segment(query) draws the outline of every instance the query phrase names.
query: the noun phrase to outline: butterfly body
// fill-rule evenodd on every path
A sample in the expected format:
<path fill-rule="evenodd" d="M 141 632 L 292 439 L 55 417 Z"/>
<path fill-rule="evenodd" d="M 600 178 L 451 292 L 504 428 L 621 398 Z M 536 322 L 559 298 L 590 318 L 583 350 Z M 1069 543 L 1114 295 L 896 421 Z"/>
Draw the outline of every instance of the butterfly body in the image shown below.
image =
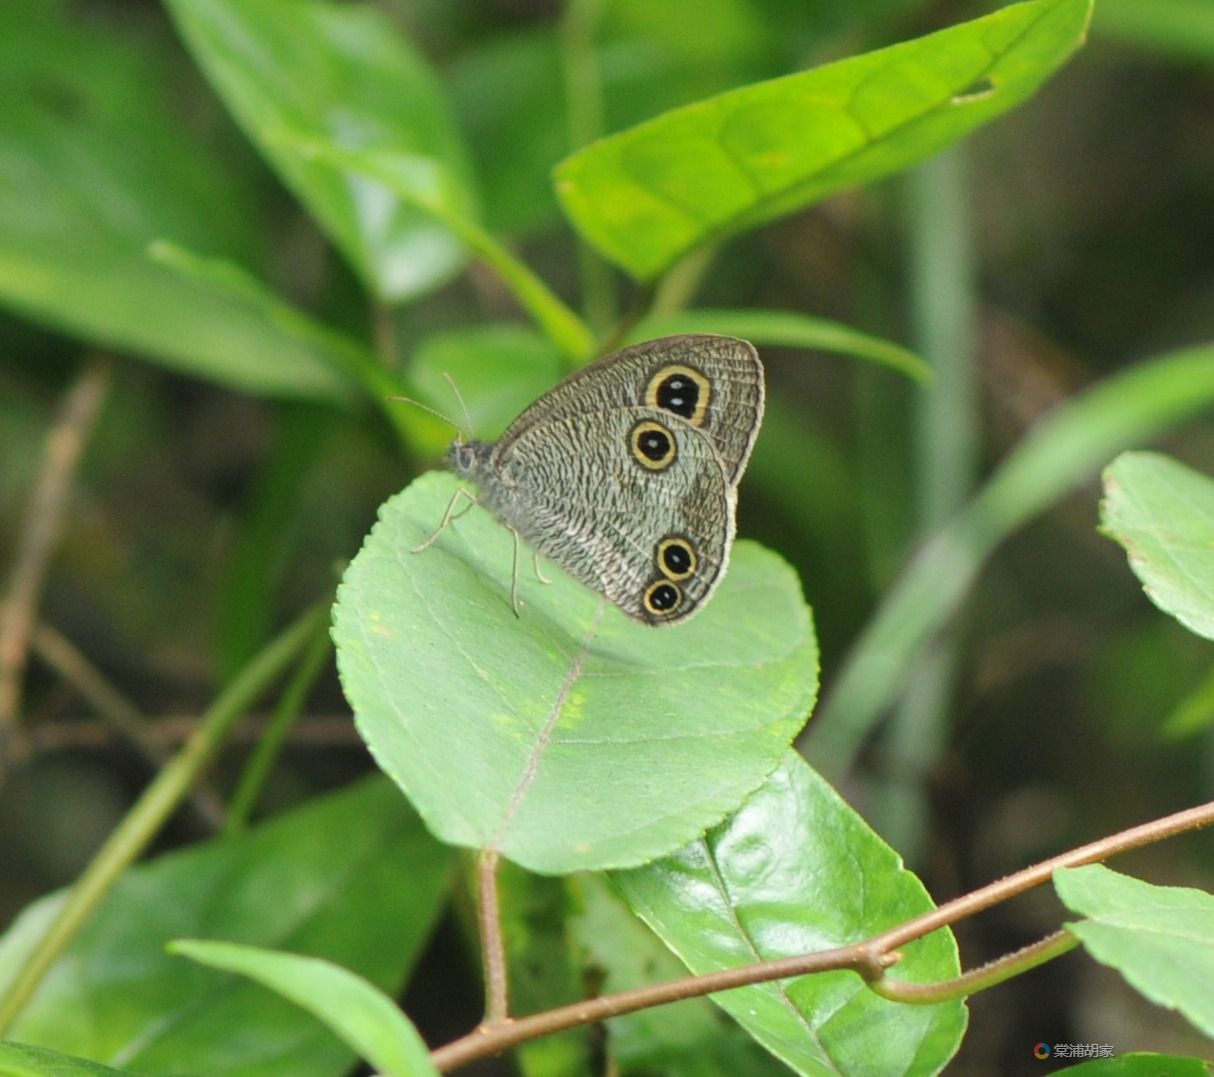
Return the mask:
<path fill-rule="evenodd" d="M 654 625 L 683 621 L 703 605 L 725 571 L 733 538 L 737 483 L 747 462 L 763 413 L 763 370 L 753 347 L 744 341 L 709 335 L 686 335 L 652 341 L 608 355 L 565 380 L 526 409 L 496 443 L 456 442 L 449 453 L 454 471 L 478 485 L 481 503 L 539 552 L 638 620 Z"/>

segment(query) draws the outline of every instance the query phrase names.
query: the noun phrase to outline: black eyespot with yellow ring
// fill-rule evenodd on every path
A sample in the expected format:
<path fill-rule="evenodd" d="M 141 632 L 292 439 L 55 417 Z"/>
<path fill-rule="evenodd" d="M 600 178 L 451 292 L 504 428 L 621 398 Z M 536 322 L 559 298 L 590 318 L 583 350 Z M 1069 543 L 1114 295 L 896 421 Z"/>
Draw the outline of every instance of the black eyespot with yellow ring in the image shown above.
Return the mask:
<path fill-rule="evenodd" d="M 683 605 L 683 592 L 676 583 L 666 579 L 662 579 L 653 582 L 647 586 L 642 597 L 643 606 L 650 615 L 656 618 L 670 617 Z"/>
<path fill-rule="evenodd" d="M 671 535 L 660 541 L 656 549 L 655 560 L 658 570 L 671 581 L 682 581 L 694 575 L 698 567 L 698 558 L 695 550 L 690 541 L 680 535 Z"/>
<path fill-rule="evenodd" d="M 667 364 L 654 373 L 646 388 L 643 402 L 648 406 L 675 414 L 695 426 L 703 426 L 706 420 L 712 393 L 710 379 L 700 371 L 692 367 L 680 364 Z"/>
<path fill-rule="evenodd" d="M 629 445 L 633 458 L 647 470 L 664 470 L 674 463 L 678 452 L 675 436 L 668 428 L 653 420 L 641 420 L 634 425 L 629 434 Z"/>

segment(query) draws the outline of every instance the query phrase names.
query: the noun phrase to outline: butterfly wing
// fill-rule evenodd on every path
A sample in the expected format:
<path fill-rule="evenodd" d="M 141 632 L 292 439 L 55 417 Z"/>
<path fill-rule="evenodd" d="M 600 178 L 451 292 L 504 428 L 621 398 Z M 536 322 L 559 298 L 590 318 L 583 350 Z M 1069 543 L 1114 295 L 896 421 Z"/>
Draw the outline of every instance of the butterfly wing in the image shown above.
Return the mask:
<path fill-rule="evenodd" d="M 514 442 L 537 426 L 614 408 L 649 407 L 684 421 L 704 435 L 721 462 L 728 485 L 736 485 L 745 469 L 762 419 L 764 407 L 764 373 L 754 345 L 740 339 L 708 334 L 686 334 L 653 340 L 614 352 L 572 375 L 536 401 L 517 418 L 496 445 L 501 454 L 509 453 Z"/>
<path fill-rule="evenodd" d="M 631 616 L 651 624 L 670 624 L 686 619 L 705 603 L 725 571 L 734 533 L 735 488 L 725 462 L 708 432 L 663 409 L 640 405 L 604 406 L 583 396 L 579 410 L 538 416 L 495 451 L 495 511 L 536 549 L 578 579 L 598 591 Z"/>

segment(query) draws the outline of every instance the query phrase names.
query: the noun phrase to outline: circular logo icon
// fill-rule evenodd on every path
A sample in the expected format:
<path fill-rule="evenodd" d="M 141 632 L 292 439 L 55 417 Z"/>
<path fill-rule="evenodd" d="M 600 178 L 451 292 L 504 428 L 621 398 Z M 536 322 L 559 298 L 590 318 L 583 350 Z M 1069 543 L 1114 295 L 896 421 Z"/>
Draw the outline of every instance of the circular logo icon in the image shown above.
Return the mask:
<path fill-rule="evenodd" d="M 1035 1045 L 1033 1052 L 1036 1059 L 1043 1060 L 1049 1057 L 1051 1053 L 1050 1045 L 1042 1042 Z"/>

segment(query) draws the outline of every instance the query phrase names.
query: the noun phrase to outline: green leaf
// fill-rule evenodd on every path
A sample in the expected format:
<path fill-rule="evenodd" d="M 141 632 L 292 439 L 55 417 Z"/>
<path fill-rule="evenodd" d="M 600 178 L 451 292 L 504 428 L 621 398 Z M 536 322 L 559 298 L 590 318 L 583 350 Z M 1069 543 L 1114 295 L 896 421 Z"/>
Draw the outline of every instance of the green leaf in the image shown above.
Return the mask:
<path fill-rule="evenodd" d="M 99 346 L 135 353 L 161 364 L 247 392 L 328 399 L 344 396 L 348 387 L 325 350 L 279 329 L 256 304 L 188 278 L 148 258 L 148 244 L 165 239 L 236 262 L 248 262 L 260 240 L 248 223 L 257 218 L 253 192 L 234 182 L 216 161 L 183 137 L 184 125 L 160 105 L 169 74 L 149 62 L 155 52 L 130 48 L 99 21 L 85 26 L 67 22 L 56 5 L 27 0 L 11 0 L 0 11 L 0 219 L 0 301 L 35 320 Z"/>
<path fill-rule="evenodd" d="M 702 308 L 657 316 L 644 320 L 628 335 L 631 342 L 667 335 L 708 332 L 741 337 L 758 345 L 801 348 L 846 355 L 886 365 L 919 382 L 929 381 L 932 375 L 931 366 L 915 353 L 895 343 L 860 332 L 838 322 L 787 311 L 751 309 L 706 309 Z"/>
<path fill-rule="evenodd" d="M 374 180 L 315 159 L 277 136 L 286 129 L 323 143 L 350 150 L 373 148 L 394 161 L 425 198 L 460 216 L 471 216 L 472 204 L 464 150 L 437 83 L 422 57 L 383 14 L 368 5 L 341 5 L 319 0 L 170 0 L 167 5 L 186 44 L 241 127 L 286 184 L 299 197 L 370 288 L 385 300 L 407 298 L 444 282 L 464 264 L 464 245 L 440 222 Z"/>
<path fill-rule="evenodd" d="M 1099 864 L 1070 869 L 1058 869 L 1054 874 L 1055 889 L 1067 908 L 1088 918 L 1064 925 L 1096 960 L 1115 969 L 1146 998 L 1165 1008 L 1177 1010 L 1207 1036 L 1214 1036 L 1214 993 L 1209 989 L 1214 980 L 1214 896 L 1192 888 L 1157 886 L 1113 871 Z"/>
<path fill-rule="evenodd" d="M 612 877 L 634 910 L 696 974 L 853 944 L 933 908 L 921 883 L 902 867 L 900 858 L 792 751 L 773 775 L 733 816 L 671 857 Z M 967 1020 L 960 1000 L 927 1007 L 892 1003 L 871 992 L 857 973 L 841 970 L 728 991 L 711 997 L 775 1055 L 801 1074 L 938 1073 L 957 1048 Z M 945 980 L 959 974 L 957 950 L 951 933 L 942 930 L 901 948 L 903 959 L 889 971 L 890 978 L 919 983 Z"/>
<path fill-rule="evenodd" d="M 1210 1062 L 1197 1058 L 1158 1054 L 1149 1052 L 1135 1052 L 1104 1059 L 1098 1059 L 1055 1071 L 1078 1077 L 1209 1077 L 1214 1070 Z"/>
<path fill-rule="evenodd" d="M 846 766 L 881 712 L 891 701 L 916 656 L 960 604 L 993 547 L 1118 452 L 1172 428 L 1214 405 L 1214 346 L 1199 346 L 1147 361 L 1105 381 L 1056 409 L 1018 445 L 973 499 L 916 553 L 849 655 L 810 739 L 815 763 L 831 774 Z"/>
<path fill-rule="evenodd" d="M 196 1073 L 214 1077 L 291 1074 L 295 1077 L 335 1077 L 349 1069 L 350 1052 L 312 1018 L 258 986 L 185 965 L 164 952 L 165 943 L 182 935 L 210 933 L 253 944 L 290 947 L 349 966 L 384 990 L 396 990 L 426 940 L 445 893 L 448 853 L 434 844 L 388 782 L 370 781 L 315 801 L 236 838 L 213 841 L 133 869 L 120 880 L 53 969 L 10 1031 L 18 1039 L 149 1073 Z M 54 894 L 28 907 L 0 942 L 0 987 L 11 980 L 63 897 Z"/>
<path fill-rule="evenodd" d="M 805 72 L 735 90 L 674 111 L 589 146 L 563 161 L 555 171 L 557 194 L 567 215 L 598 251 L 639 279 L 651 280 L 699 245 L 736 234 L 815 202 L 840 189 L 867 182 L 913 164 L 1027 99 L 1083 43 L 1092 0 L 1033 0 L 938 33 Z"/>
<path fill-rule="evenodd" d="M 168 946 L 168 952 L 185 956 L 205 965 L 247 976 L 300 1006 L 328 1027 L 361 1058 L 389 1077 L 428 1077 L 439 1073 L 430 1061 L 428 1049 L 415 1028 L 390 997 L 363 978 L 329 961 L 231 943 L 196 940 L 176 940 Z"/>
<path fill-rule="evenodd" d="M 122 1077 L 130 1071 L 121 1071 L 97 1064 L 88 1060 L 25 1044 L 0 1042 L 0 1077 Z"/>
<path fill-rule="evenodd" d="M 1104 500 L 1101 506 L 1102 528 L 1126 549 L 1131 567 L 1152 602 L 1198 635 L 1214 640 L 1214 480 L 1162 455 L 1145 452 L 1122 453 L 1104 473 Z"/>
<path fill-rule="evenodd" d="M 817 651 L 810 618 L 793 571 L 775 555 L 749 542 L 736 544 L 728 576 L 704 611 L 686 624 L 662 629 L 640 625 L 553 567 L 551 585 L 537 580 L 525 555 L 519 569 L 520 618 L 510 604 L 513 551 L 511 533 L 480 507 L 469 508 L 422 554 L 409 553 L 435 531 L 458 485 L 452 476 L 430 472 L 381 507 L 379 521 L 344 576 L 335 610 L 334 635 L 343 685 L 362 735 L 382 768 L 403 788 L 437 836 L 449 843 L 494 850 L 539 873 L 633 865 L 675 849 L 734 808 L 771 771 L 808 714 L 816 689 Z"/>

